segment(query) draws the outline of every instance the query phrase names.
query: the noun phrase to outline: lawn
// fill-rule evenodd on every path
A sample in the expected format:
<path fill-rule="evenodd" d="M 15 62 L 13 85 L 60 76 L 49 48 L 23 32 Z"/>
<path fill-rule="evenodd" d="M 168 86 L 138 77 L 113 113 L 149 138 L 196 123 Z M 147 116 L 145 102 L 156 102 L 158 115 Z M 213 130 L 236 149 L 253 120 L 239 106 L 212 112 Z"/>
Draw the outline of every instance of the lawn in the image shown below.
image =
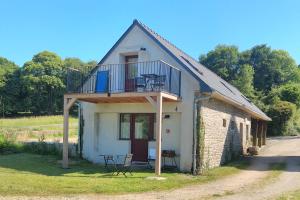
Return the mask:
<path fill-rule="evenodd" d="M 63 129 L 63 116 L 59 115 L 55 116 L 46 116 L 32 117 L 12 118 L 0 119 L 0 133 L 7 134 L 15 134 L 18 140 L 26 141 L 27 140 L 38 140 L 42 135 L 46 140 L 50 140 L 61 139 L 63 135 L 62 131 Z M 71 141 L 72 140 L 76 141 L 78 129 L 78 120 L 74 117 L 70 117 L 70 123 L 69 128 Z"/>
<path fill-rule="evenodd" d="M 93 194 L 97 193 L 108 194 L 116 194 L 132 192 L 156 191 L 177 188 L 188 184 L 203 183 L 221 178 L 238 172 L 249 164 L 245 161 L 234 162 L 226 166 L 215 168 L 208 171 L 205 175 L 199 176 L 193 176 L 189 174 L 179 173 L 162 173 L 168 179 L 161 181 L 145 179 L 146 177 L 153 176 L 153 171 L 147 170 L 143 170 L 134 171 L 132 176 L 125 177 L 121 175 L 114 176 L 106 172 L 102 166 L 92 164 L 85 161 L 79 160 L 72 165 L 71 168 L 66 170 L 61 168 L 57 161 L 57 158 L 52 156 L 46 156 L 31 154 L 21 153 L 17 154 L 0 155 L 0 194 L 5 196 L 8 195 L 38 195 L 42 196 L 53 195 L 83 194 Z"/>
<path fill-rule="evenodd" d="M 299 200 L 300 198 L 300 189 L 295 191 L 294 191 L 280 196 L 277 200 Z"/>

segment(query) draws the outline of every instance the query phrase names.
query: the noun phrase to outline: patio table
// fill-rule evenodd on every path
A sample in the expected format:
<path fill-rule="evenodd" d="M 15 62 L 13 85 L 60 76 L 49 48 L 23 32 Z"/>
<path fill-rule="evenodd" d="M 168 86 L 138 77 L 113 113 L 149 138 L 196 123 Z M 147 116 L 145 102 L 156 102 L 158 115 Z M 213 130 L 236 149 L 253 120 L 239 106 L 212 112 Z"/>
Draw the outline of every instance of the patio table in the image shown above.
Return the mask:
<path fill-rule="evenodd" d="M 150 82 L 156 80 L 159 76 L 159 75 L 152 73 L 148 74 L 142 74 L 140 75 L 146 79 L 146 88 L 150 88 L 148 86 Z M 153 92 L 153 88 L 151 88 L 152 90 Z"/>
<path fill-rule="evenodd" d="M 120 163 L 119 160 L 120 156 L 121 157 L 125 155 L 114 155 L 116 156 L 112 155 L 103 154 L 98 156 L 103 157 L 105 164 L 105 169 L 109 171 L 109 165 L 111 165 L 111 166 L 114 170 L 116 169 L 116 165 Z"/>

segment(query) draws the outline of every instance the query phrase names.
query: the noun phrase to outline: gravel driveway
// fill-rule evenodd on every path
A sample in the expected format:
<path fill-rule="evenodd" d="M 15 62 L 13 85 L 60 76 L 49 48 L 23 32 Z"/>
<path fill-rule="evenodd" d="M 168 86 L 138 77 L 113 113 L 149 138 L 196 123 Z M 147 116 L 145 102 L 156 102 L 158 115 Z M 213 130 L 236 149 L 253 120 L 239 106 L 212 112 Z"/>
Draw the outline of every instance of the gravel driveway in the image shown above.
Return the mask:
<path fill-rule="evenodd" d="M 119 200 L 140 199 L 144 200 L 161 199 L 184 200 L 195 199 L 252 199 L 250 200 L 261 199 L 272 199 L 285 192 L 292 191 L 296 189 L 300 189 L 300 137 L 278 137 L 276 138 L 268 139 L 267 144 L 260 152 L 260 155 L 253 158 L 250 167 L 235 175 L 219 180 L 205 184 L 189 186 L 169 191 L 155 192 L 150 192 L 135 194 L 130 194 L 113 196 L 105 195 L 85 195 L 61 197 L 11 197 L 8 199 L 71 199 L 75 200 L 80 199 L 110 199 Z M 270 172 L 268 170 L 272 163 L 286 163 L 286 169 L 276 179 L 266 183 L 257 185 L 266 178 Z"/>

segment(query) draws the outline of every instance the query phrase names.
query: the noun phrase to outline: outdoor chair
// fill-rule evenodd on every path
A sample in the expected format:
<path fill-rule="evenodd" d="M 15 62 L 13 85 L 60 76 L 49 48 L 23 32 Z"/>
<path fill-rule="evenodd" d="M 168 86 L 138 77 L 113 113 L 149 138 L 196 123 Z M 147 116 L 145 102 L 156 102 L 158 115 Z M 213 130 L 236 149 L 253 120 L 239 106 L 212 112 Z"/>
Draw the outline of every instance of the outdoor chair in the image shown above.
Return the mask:
<path fill-rule="evenodd" d="M 156 159 L 156 149 L 154 148 L 150 148 L 148 151 L 148 165 L 151 170 L 152 168 L 151 162 L 154 162 Z"/>
<path fill-rule="evenodd" d="M 135 77 L 135 87 L 136 89 L 141 88 L 144 90 L 146 89 L 146 84 L 147 86 L 146 82 L 146 79 L 143 77 Z"/>
<path fill-rule="evenodd" d="M 166 75 L 162 75 L 158 76 L 157 78 L 155 78 L 153 83 L 151 84 L 152 90 L 156 89 L 160 89 L 165 86 L 166 79 Z"/>
<path fill-rule="evenodd" d="M 119 175 L 121 173 L 127 178 L 126 173 L 130 173 L 132 176 L 132 170 L 131 168 L 132 164 L 132 160 L 133 154 L 127 154 L 124 158 L 124 162 L 120 164 L 116 164 L 115 167 L 116 165 L 116 170 L 117 171 L 113 172 L 113 176 L 116 172 L 116 175 Z"/>

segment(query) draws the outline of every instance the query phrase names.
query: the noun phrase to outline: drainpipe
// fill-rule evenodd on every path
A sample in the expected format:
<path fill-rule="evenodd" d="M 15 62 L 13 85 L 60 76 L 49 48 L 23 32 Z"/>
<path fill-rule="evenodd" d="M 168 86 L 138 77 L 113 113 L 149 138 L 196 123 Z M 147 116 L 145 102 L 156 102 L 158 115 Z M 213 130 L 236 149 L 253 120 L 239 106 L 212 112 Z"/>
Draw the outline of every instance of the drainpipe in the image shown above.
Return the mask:
<path fill-rule="evenodd" d="M 196 175 L 196 161 L 197 157 L 196 153 L 197 139 L 197 131 L 196 124 L 197 126 L 196 120 L 198 116 L 197 115 L 197 109 L 201 109 L 201 107 L 198 107 L 198 103 L 204 100 L 206 100 L 210 99 L 211 95 L 211 93 L 210 93 L 207 95 L 201 95 L 200 91 L 196 91 L 194 96 L 193 113 L 193 175 Z"/>

